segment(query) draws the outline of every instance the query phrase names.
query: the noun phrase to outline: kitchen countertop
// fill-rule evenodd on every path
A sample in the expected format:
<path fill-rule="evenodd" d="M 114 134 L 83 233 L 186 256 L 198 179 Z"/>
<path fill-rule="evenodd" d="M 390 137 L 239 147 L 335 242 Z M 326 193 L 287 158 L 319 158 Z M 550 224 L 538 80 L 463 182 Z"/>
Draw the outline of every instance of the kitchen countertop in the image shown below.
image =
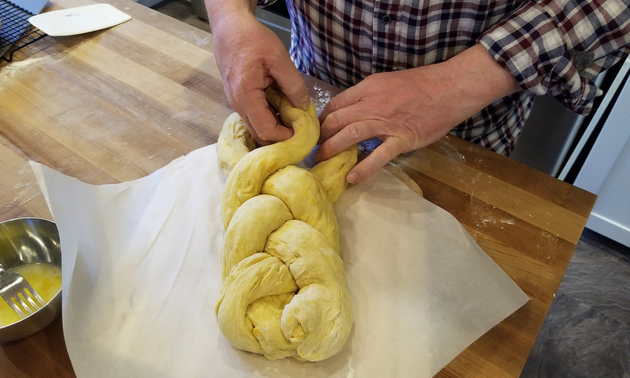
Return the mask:
<path fill-rule="evenodd" d="M 46 37 L 16 52 L 12 64 L 0 63 L 0 221 L 18 217 L 52 218 L 27 161 L 34 160 L 91 184 L 115 183 L 140 178 L 166 165 L 172 160 L 193 150 L 215 142 L 224 119 L 231 114 L 212 52 L 212 39 L 209 34 L 127 0 L 107 0 L 134 19 L 110 29 L 79 36 L 54 38 Z M 433 145 L 398 158 L 394 163 L 422 188 L 425 198 L 453 214 L 497 264 L 526 292 L 531 301 L 475 342 L 441 371 L 436 377 L 518 377 L 533 345 L 595 201 L 595 196 L 516 162 L 452 136 L 448 136 Z M 23 377 L 41 376 L 54 377 L 75 376 L 63 341 L 62 322 L 59 318 L 43 331 L 26 339 L 2 345 L 0 352 L 0 376 Z M 52 3 L 52 9 L 92 4 L 77 0 L 60 0 Z"/>

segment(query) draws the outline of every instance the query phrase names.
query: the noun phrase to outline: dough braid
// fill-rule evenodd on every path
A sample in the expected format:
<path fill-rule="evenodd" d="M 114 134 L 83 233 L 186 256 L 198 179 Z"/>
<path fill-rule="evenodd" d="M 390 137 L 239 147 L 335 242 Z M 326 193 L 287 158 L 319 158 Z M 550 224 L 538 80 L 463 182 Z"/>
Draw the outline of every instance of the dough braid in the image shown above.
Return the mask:
<path fill-rule="evenodd" d="M 226 338 L 237 348 L 264 355 L 270 359 L 289 357 L 312 361 L 323 360 L 337 353 L 347 340 L 352 324 L 352 311 L 343 263 L 339 255 L 339 229 L 333 205 L 346 187 L 346 175 L 358 160 L 356 146 L 316 166 L 310 171 L 294 166 L 311 152 L 319 139 L 319 125 L 313 104 L 305 111 L 293 107 L 285 96 L 271 86 L 266 92 L 268 100 L 279 112 L 283 122 L 293 128 L 294 135 L 288 140 L 256 149 L 240 117 L 234 114 L 226 120 L 217 146 L 219 162 L 227 177 L 222 200 L 222 213 L 226 234 L 222 252 L 223 286 L 215 309 L 219 327 Z"/>

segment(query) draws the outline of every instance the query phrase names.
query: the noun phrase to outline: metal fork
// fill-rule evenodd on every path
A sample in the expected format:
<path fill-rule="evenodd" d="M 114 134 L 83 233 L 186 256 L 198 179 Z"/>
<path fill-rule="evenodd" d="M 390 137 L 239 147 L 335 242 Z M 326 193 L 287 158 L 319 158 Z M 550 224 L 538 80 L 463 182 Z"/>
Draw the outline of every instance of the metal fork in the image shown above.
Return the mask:
<path fill-rule="evenodd" d="M 45 301 L 41 297 L 24 278 L 20 273 L 6 271 L 0 263 L 0 295 L 13 309 L 17 313 L 24 319 L 38 310 L 45 305 Z"/>

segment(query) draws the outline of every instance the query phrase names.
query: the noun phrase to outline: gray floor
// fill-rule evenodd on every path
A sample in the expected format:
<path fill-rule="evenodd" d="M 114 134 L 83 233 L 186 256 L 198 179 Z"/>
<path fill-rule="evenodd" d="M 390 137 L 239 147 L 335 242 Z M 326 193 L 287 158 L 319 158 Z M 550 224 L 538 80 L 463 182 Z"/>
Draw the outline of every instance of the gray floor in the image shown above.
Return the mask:
<path fill-rule="evenodd" d="M 521 376 L 523 378 L 537 377 L 602 378 L 630 378 L 630 249 L 586 229 L 579 243 Z"/>
<path fill-rule="evenodd" d="M 586 230 L 582 236 L 540 333 L 525 366 L 521 378 L 630 378 L 630 249 L 590 231 Z M 182 0 L 169 0 L 155 7 L 158 11 L 209 32 L 208 23 L 201 20 L 195 15 L 189 2 Z"/>

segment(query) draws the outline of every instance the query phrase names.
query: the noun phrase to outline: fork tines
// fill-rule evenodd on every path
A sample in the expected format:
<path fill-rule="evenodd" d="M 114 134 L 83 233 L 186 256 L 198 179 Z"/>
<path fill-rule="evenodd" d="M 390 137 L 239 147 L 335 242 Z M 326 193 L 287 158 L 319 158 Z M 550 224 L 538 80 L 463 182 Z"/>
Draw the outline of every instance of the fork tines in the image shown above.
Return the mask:
<path fill-rule="evenodd" d="M 23 318 L 25 318 L 38 310 L 44 306 L 45 302 L 37 292 L 26 282 L 24 282 L 25 286 L 22 290 L 18 292 L 9 298 L 5 298 L 6 302 Z"/>

